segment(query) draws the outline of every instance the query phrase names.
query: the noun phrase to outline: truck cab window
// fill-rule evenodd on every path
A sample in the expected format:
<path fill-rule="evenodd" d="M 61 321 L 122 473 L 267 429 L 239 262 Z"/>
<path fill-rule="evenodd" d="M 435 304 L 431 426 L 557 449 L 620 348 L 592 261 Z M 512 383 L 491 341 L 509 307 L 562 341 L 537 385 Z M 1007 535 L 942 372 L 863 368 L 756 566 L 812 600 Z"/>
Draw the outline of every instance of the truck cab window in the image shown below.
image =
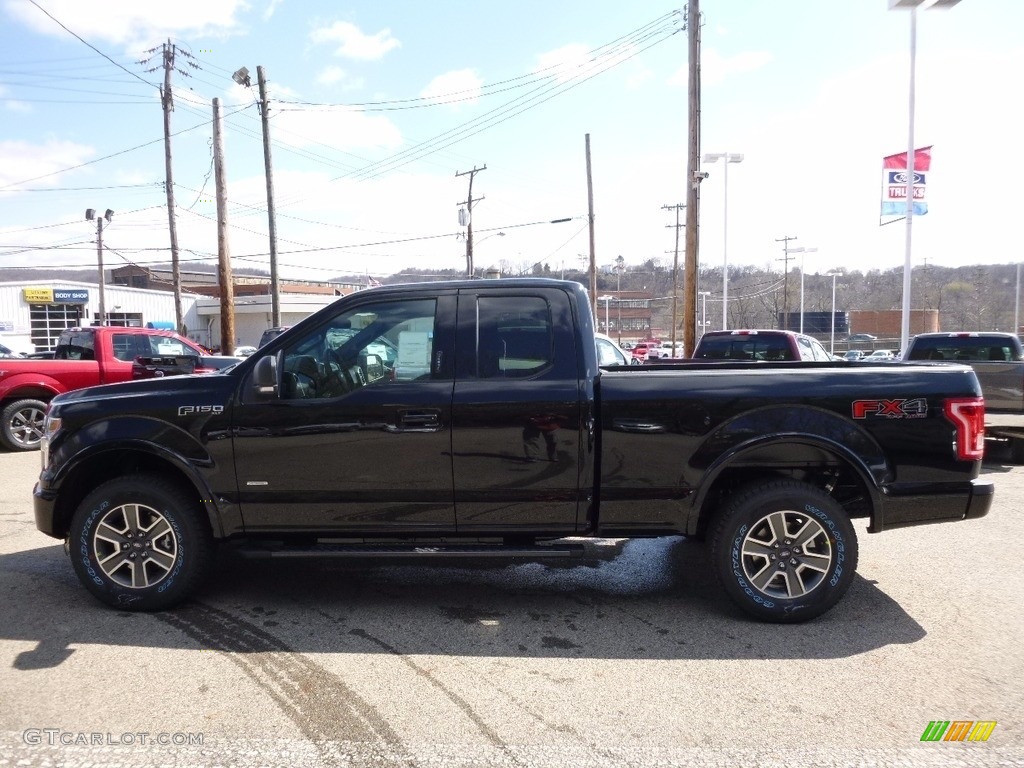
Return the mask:
<path fill-rule="evenodd" d="M 379 386 L 431 378 L 433 373 L 433 343 L 436 303 L 434 299 L 381 302 L 352 309 L 300 338 L 284 350 L 281 395 L 284 399 L 321 399 L 339 397 L 367 386 Z"/>
<path fill-rule="evenodd" d="M 528 378 L 547 370 L 553 364 L 553 331 L 550 310 L 545 299 L 538 297 L 481 297 L 478 302 L 478 319 L 477 374 L 479 378 Z"/>

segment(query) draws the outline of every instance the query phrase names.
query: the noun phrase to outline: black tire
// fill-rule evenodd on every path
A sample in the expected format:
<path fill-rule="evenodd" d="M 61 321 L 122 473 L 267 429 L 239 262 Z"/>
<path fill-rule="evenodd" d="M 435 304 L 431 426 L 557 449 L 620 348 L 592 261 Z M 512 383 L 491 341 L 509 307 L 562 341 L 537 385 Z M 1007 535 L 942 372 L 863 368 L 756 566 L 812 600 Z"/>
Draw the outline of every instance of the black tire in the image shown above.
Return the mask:
<path fill-rule="evenodd" d="M 858 547 L 854 528 L 840 505 L 825 492 L 805 483 L 789 480 L 776 480 L 745 486 L 729 498 L 714 522 L 710 545 L 714 569 L 722 587 L 742 610 L 761 620 L 779 623 L 794 623 L 812 619 L 831 609 L 849 588 L 856 570 Z"/>
<path fill-rule="evenodd" d="M 156 475 L 134 475 L 111 480 L 98 487 L 85 498 L 75 512 L 69 531 L 69 550 L 76 575 L 87 589 L 102 602 L 128 611 L 153 611 L 168 608 L 186 599 L 202 582 L 213 560 L 213 540 L 207 521 L 202 518 L 196 500 L 178 486 Z"/>
<path fill-rule="evenodd" d="M 8 449 L 14 451 L 38 450 L 43 432 L 43 424 L 48 403 L 35 399 L 23 399 L 11 403 L 2 410 L 2 425 L 0 425 L 0 442 Z"/>

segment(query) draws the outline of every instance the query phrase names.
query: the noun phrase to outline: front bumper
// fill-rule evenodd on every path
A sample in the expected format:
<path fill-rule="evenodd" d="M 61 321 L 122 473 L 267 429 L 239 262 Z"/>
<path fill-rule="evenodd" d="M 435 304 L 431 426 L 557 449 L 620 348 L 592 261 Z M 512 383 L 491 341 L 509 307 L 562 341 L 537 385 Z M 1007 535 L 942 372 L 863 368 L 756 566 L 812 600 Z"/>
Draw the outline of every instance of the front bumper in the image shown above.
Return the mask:
<path fill-rule="evenodd" d="M 918 489 L 910 489 L 897 495 L 888 491 L 882 498 L 882 505 L 876 513 L 868 530 L 873 533 L 909 526 L 954 521 L 984 517 L 990 509 L 994 499 L 994 483 L 986 479 L 974 479 L 966 489 L 960 484 L 954 492 L 935 491 L 933 487 Z"/>
<path fill-rule="evenodd" d="M 66 534 L 65 526 L 59 525 L 56 516 L 56 500 L 57 496 L 55 492 L 42 487 L 38 482 L 33 489 L 33 505 L 36 528 L 43 533 L 54 538 L 63 539 Z"/>

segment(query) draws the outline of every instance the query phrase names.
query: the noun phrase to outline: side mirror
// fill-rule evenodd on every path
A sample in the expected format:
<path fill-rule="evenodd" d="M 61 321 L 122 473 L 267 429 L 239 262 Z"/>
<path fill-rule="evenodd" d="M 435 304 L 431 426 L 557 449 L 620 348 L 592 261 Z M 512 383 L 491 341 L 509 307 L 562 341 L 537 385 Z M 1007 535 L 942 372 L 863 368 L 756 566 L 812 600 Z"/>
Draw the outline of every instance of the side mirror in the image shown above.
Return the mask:
<path fill-rule="evenodd" d="M 253 375 L 253 385 L 259 395 L 268 398 L 278 396 L 277 355 L 270 354 L 260 358 L 255 365 Z"/>

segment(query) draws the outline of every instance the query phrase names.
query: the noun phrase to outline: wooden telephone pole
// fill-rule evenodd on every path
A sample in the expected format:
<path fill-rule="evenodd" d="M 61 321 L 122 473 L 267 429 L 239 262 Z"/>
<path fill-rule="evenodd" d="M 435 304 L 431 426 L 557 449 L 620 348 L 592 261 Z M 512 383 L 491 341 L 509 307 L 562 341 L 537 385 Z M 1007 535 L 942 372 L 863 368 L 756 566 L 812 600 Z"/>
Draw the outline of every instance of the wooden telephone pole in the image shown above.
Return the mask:
<path fill-rule="evenodd" d="M 689 357 L 693 353 L 696 341 L 695 326 L 696 319 L 699 236 L 698 224 L 699 218 L 699 186 L 705 175 L 700 170 L 700 100 L 701 96 L 700 65 L 700 21 L 699 0 L 689 0 L 686 11 L 686 27 L 688 34 L 688 105 L 689 137 L 686 182 L 687 193 L 686 212 L 686 240 L 683 323 L 685 356 Z"/>
<path fill-rule="evenodd" d="M 233 305 L 233 281 L 227 227 L 227 203 L 226 180 L 223 155 L 222 125 L 219 98 L 213 98 L 214 165 L 215 173 L 218 247 L 218 275 L 220 294 L 220 344 L 222 354 L 231 354 L 235 344 L 235 327 Z"/>
<path fill-rule="evenodd" d="M 163 111 L 164 145 L 165 151 L 165 188 L 167 203 L 172 269 L 172 281 L 174 297 L 175 325 L 178 332 L 184 334 L 185 330 L 183 322 L 179 252 L 176 224 L 171 139 L 171 113 L 174 107 L 171 85 L 171 72 L 176 71 L 184 76 L 190 76 L 189 72 L 176 66 L 176 56 L 180 55 L 186 58 L 188 65 L 194 68 L 198 68 L 191 55 L 184 50 L 180 50 L 168 39 L 167 43 L 146 52 L 151 55 L 161 51 L 161 61 L 159 65 L 146 70 L 152 72 L 162 68 L 164 72 L 164 81 L 161 91 L 161 100 Z M 143 64 L 148 63 L 148 59 L 138 63 Z"/>
<path fill-rule="evenodd" d="M 676 220 L 675 225 L 665 225 L 675 229 L 675 242 L 672 278 L 672 306 L 671 313 L 672 319 L 671 336 L 671 340 L 673 347 L 673 356 L 675 356 L 676 343 L 677 337 L 678 315 L 677 305 L 678 295 L 678 270 L 679 242 L 680 236 L 678 231 L 686 225 L 680 224 L 680 211 L 686 208 L 685 204 L 678 203 L 674 205 L 663 205 L 661 209 L 668 210 L 675 210 L 676 216 Z"/>
<path fill-rule="evenodd" d="M 457 204 L 466 206 L 466 224 L 467 228 L 466 239 L 466 249 L 467 277 L 472 278 L 474 274 L 473 251 L 472 216 L 472 208 L 474 203 L 483 200 L 483 197 L 473 199 L 472 192 L 473 181 L 476 173 L 487 169 L 486 165 L 480 168 L 474 167 L 471 171 L 456 172 L 455 177 L 469 175 L 469 187 L 466 201 Z"/>
<path fill-rule="evenodd" d="M 590 133 L 585 135 L 586 170 L 587 174 L 588 204 L 589 241 L 589 284 L 590 296 L 593 307 L 595 326 L 597 319 L 597 309 L 598 303 L 596 269 L 595 228 L 594 204 L 590 142 Z"/>
<path fill-rule="evenodd" d="M 281 327 L 280 298 L 277 257 L 277 242 L 272 163 L 268 116 L 269 108 L 269 101 L 267 97 L 265 71 L 263 66 L 257 66 L 258 82 L 260 98 L 260 110 L 262 123 L 268 215 L 270 259 L 270 270 L 272 314 L 272 327 Z"/>

